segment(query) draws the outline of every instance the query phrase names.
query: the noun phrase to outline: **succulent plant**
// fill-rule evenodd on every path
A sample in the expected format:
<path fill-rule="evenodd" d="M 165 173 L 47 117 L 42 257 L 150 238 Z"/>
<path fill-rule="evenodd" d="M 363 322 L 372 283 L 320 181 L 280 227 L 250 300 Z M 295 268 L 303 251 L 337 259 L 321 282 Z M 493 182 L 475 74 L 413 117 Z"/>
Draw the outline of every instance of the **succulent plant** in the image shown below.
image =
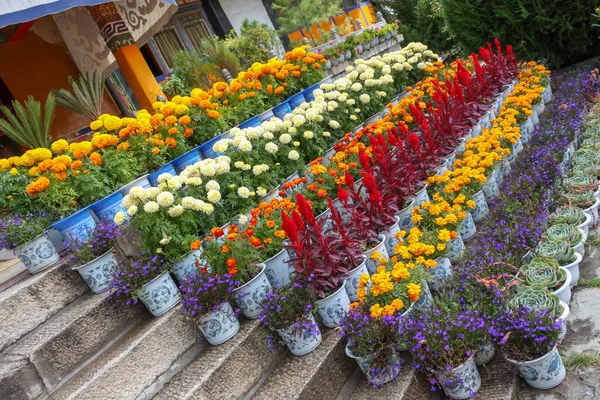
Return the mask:
<path fill-rule="evenodd" d="M 580 230 L 575 226 L 567 224 L 556 224 L 548 228 L 545 235 L 547 239 L 552 241 L 559 240 L 565 240 L 569 243 L 572 248 L 581 242 L 583 236 Z"/>
<path fill-rule="evenodd" d="M 597 190 L 598 183 L 596 179 L 591 177 L 589 174 L 578 171 L 578 172 L 570 174 L 571 175 L 563 180 L 563 185 L 566 191 L 579 190 L 583 189 L 592 190 Z"/>
<path fill-rule="evenodd" d="M 561 198 L 565 204 L 575 205 L 581 208 L 587 208 L 595 203 L 596 199 L 592 190 L 587 190 L 585 191 L 562 191 L 560 194 Z"/>
<path fill-rule="evenodd" d="M 574 173 L 581 173 L 586 174 L 590 176 L 600 177 L 600 167 L 594 164 L 590 163 L 584 164 L 586 163 L 579 163 L 577 164 L 573 164 L 572 171 Z"/>
<path fill-rule="evenodd" d="M 521 286 L 510 301 L 510 306 L 514 308 L 522 307 L 526 307 L 533 310 L 540 310 L 545 309 L 550 310 L 557 315 L 560 305 L 558 297 L 550 292 L 546 287 L 536 285 L 532 286 Z"/>
<path fill-rule="evenodd" d="M 554 224 L 564 224 L 564 223 L 576 226 L 584 222 L 585 220 L 585 214 L 580 208 L 572 206 L 566 206 L 555 211 L 550 217 L 551 222 Z"/>
<path fill-rule="evenodd" d="M 576 260 L 575 252 L 568 241 L 564 240 L 545 240 L 538 245 L 535 251 L 538 256 L 542 258 L 547 258 L 555 260 L 560 266 L 568 265 L 569 264 Z"/>
<path fill-rule="evenodd" d="M 550 258 L 534 257 L 529 264 L 523 265 L 520 269 L 520 271 L 525 278 L 525 280 L 528 286 L 540 286 L 552 290 L 559 284 L 559 266 L 556 260 Z"/>
<path fill-rule="evenodd" d="M 591 152 L 587 151 L 581 151 L 581 149 L 580 149 L 573 155 L 573 159 L 572 160 L 573 164 L 590 164 L 597 165 L 598 163 L 596 155 Z"/>

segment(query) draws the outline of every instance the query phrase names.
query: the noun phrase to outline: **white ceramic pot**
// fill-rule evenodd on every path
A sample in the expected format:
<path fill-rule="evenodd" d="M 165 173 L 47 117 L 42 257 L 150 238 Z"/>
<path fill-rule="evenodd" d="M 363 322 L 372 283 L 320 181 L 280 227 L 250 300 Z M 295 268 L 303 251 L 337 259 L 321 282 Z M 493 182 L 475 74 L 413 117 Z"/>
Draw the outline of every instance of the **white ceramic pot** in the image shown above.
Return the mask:
<path fill-rule="evenodd" d="M 476 235 L 477 229 L 472 217 L 471 212 L 467 210 L 465 218 L 461 222 L 459 228 L 459 232 L 463 240 L 463 241 L 467 241 Z"/>
<path fill-rule="evenodd" d="M 364 253 L 367 258 L 366 263 L 369 274 L 373 274 L 376 273 L 377 268 L 379 265 L 378 258 L 382 257 L 389 258 L 385 244 L 387 240 L 386 236 L 383 234 L 379 234 L 378 238 L 380 242 L 375 246 Z M 379 257 L 375 257 L 376 254 Z"/>
<path fill-rule="evenodd" d="M 399 219 L 399 226 L 401 230 L 409 231 L 414 225 L 412 221 L 412 211 L 415 204 L 415 200 L 411 198 L 407 199 L 408 203 L 403 209 L 399 211 L 396 215 Z"/>
<path fill-rule="evenodd" d="M 15 258 L 16 258 L 16 254 L 13 251 L 3 248 L 1 249 L 0 250 L 0 261 L 11 260 Z"/>
<path fill-rule="evenodd" d="M 189 276 L 197 272 L 199 268 L 200 264 L 199 258 L 202 252 L 202 248 L 197 250 L 188 252 L 181 261 L 178 262 L 173 265 L 172 271 L 177 281 L 181 283 L 187 280 Z"/>
<path fill-rule="evenodd" d="M 552 100 L 553 95 L 552 90 L 550 84 L 548 84 L 545 89 L 542 93 L 542 96 L 544 103 L 547 103 Z"/>
<path fill-rule="evenodd" d="M 252 319 L 256 319 L 261 311 L 261 305 L 267 294 L 272 288 L 265 273 L 265 264 L 257 264 L 262 269 L 253 279 L 241 286 L 235 289 L 236 302 L 246 318 Z"/>
<path fill-rule="evenodd" d="M 59 254 L 49 238 L 47 233 L 43 233 L 32 240 L 16 248 L 16 254 L 19 259 L 32 274 L 37 273 L 49 267 L 59 260 Z"/>
<path fill-rule="evenodd" d="M 380 386 L 385 384 L 396 378 L 401 369 L 401 364 L 395 349 L 391 348 L 383 350 L 387 352 L 385 360 L 385 367 L 382 371 L 375 368 L 381 361 L 381 356 L 377 353 L 364 357 L 355 356 L 347 345 L 345 350 L 347 356 L 355 360 L 371 385 Z M 375 363 L 375 359 L 379 360 L 377 364 Z"/>
<path fill-rule="evenodd" d="M 530 117 L 533 125 L 535 126 L 536 125 L 539 123 L 539 117 L 535 110 L 535 106 L 532 111 L 534 111 L 533 112 Z"/>
<path fill-rule="evenodd" d="M 563 341 L 566 336 L 568 328 L 567 325 L 567 320 L 568 316 L 570 313 L 570 309 L 567 303 L 560 301 L 560 304 L 563 308 L 563 313 L 556 320 L 560 320 L 561 326 L 560 333 L 558 338 L 558 342 L 559 344 Z"/>
<path fill-rule="evenodd" d="M 513 145 L 513 150 L 516 157 L 523 149 L 523 144 L 520 138 L 518 138 L 517 141 L 517 143 Z"/>
<path fill-rule="evenodd" d="M 340 326 L 342 320 L 350 309 L 350 300 L 345 289 L 345 282 L 342 282 L 340 286 L 336 290 L 328 296 L 315 302 L 316 310 L 324 325 L 329 328 Z"/>
<path fill-rule="evenodd" d="M 366 126 L 374 123 L 381 119 L 381 113 L 377 113 L 372 116 L 368 118 L 364 121 L 364 126 Z"/>
<path fill-rule="evenodd" d="M 293 269 L 290 263 L 288 263 L 290 258 L 287 250 L 283 249 L 278 253 L 264 262 L 265 266 L 265 274 L 271 286 L 283 286 L 289 283 Z"/>
<path fill-rule="evenodd" d="M 168 272 L 164 272 L 142 287 L 138 292 L 138 296 L 149 310 L 155 317 L 161 316 L 176 306 L 181 301 L 181 295 L 176 285 L 171 276 Z"/>
<path fill-rule="evenodd" d="M 476 207 L 470 210 L 473 220 L 476 223 L 482 221 L 489 214 L 489 210 L 485 196 L 483 190 L 481 190 L 474 194 L 473 200 L 476 204 Z"/>
<path fill-rule="evenodd" d="M 449 241 L 447 247 L 447 252 L 446 256 L 453 262 L 457 261 L 460 257 L 465 249 L 464 243 L 459 233 L 458 237 Z"/>
<path fill-rule="evenodd" d="M 489 339 L 482 343 L 476 351 L 475 358 L 475 362 L 477 366 L 481 366 L 487 364 L 494 357 L 495 353 L 495 349 L 493 341 Z"/>
<path fill-rule="evenodd" d="M 472 397 L 479 389 L 481 385 L 481 379 L 476 365 L 474 361 L 474 356 L 471 356 L 465 363 L 449 371 L 437 372 L 435 374 L 438 381 L 444 390 L 446 395 L 454 399 L 467 399 Z"/>
<path fill-rule="evenodd" d="M 531 118 L 527 118 L 527 120 L 520 125 L 520 132 L 522 137 L 521 138 L 523 144 L 527 144 L 530 141 L 532 133 L 534 128 Z"/>
<path fill-rule="evenodd" d="M 580 242 L 576 245 L 572 247 L 576 253 L 580 254 L 582 258 L 585 256 L 585 241 L 587 238 L 587 236 L 584 230 L 579 228 L 580 233 L 581 231 L 582 238 Z"/>
<path fill-rule="evenodd" d="M 525 380 L 527 384 L 536 389 L 550 389 L 559 385 L 564 379 L 566 375 L 566 371 L 560 355 L 556 346 L 551 351 L 541 357 L 534 360 L 519 362 L 514 360 L 508 359 L 508 361 L 514 364 L 518 369 L 521 375 Z"/>
<path fill-rule="evenodd" d="M 91 261 L 81 266 L 74 268 L 83 278 L 94 293 L 101 293 L 107 290 L 109 286 L 109 283 L 117 263 L 114 257 L 111 249 L 102 255 Z"/>
<path fill-rule="evenodd" d="M 452 267 L 450 259 L 446 257 L 439 257 L 435 259 L 436 263 L 436 266 L 428 270 L 433 276 L 433 280 L 428 284 L 432 289 L 437 290 L 443 287 L 445 280 L 452 276 L 452 272 L 451 267 Z"/>
<path fill-rule="evenodd" d="M 511 169 L 511 165 L 508 159 L 504 157 L 501 163 L 501 172 L 503 176 L 504 177 L 505 177 L 509 176 Z"/>
<path fill-rule="evenodd" d="M 572 292 L 571 289 L 571 285 L 572 277 L 570 271 L 563 267 L 560 267 L 560 269 L 566 271 L 566 279 L 564 284 L 558 289 L 552 292 L 554 295 L 558 296 L 559 300 L 560 300 L 568 304 L 570 301 Z"/>
<path fill-rule="evenodd" d="M 415 193 L 414 199 L 415 203 L 414 205 L 416 206 L 420 206 L 423 202 L 428 201 L 430 201 L 430 199 L 427 192 L 427 185 L 424 186 L 424 187 Z"/>
<path fill-rule="evenodd" d="M 592 217 L 592 221 L 590 227 L 594 226 L 597 224 L 598 220 L 598 208 L 600 205 L 600 199 L 598 198 L 597 197 L 593 205 L 585 209 L 584 210 L 585 213 L 590 215 Z"/>
<path fill-rule="evenodd" d="M 350 271 L 345 281 L 345 287 L 348 297 L 351 302 L 355 302 L 359 300 L 358 297 L 358 287 L 361 276 L 365 274 L 369 274 L 366 264 L 366 256 L 362 261 L 359 266 Z"/>
<path fill-rule="evenodd" d="M 402 230 L 399 225 L 400 218 L 396 217 L 396 222 L 384 232 L 382 233 L 387 237 L 385 245 L 388 254 L 394 254 L 395 245 L 400 241 L 396 238 L 396 234 Z"/>
<path fill-rule="evenodd" d="M 542 115 L 545 110 L 545 106 L 543 101 L 533 105 L 533 109 L 535 112 L 538 118 Z"/>
<path fill-rule="evenodd" d="M 312 314 L 307 314 L 304 324 L 310 324 L 316 327 L 312 330 L 300 323 L 295 324 L 285 329 L 282 329 L 277 331 L 282 340 L 293 354 L 297 356 L 303 356 L 313 351 L 322 341 L 322 336 Z"/>
<path fill-rule="evenodd" d="M 577 226 L 580 229 L 584 232 L 584 237 L 583 242 L 585 243 L 589 234 L 589 228 L 592 223 L 593 219 L 591 215 L 587 213 L 584 213 L 585 219 L 582 223 Z"/>
<path fill-rule="evenodd" d="M 571 280 L 570 284 L 571 288 L 577 285 L 578 280 L 580 275 L 579 266 L 582 260 L 582 256 L 579 252 L 575 252 L 576 260 L 571 263 L 567 265 L 561 267 L 567 269 L 571 276 Z"/>
<path fill-rule="evenodd" d="M 200 317 L 198 326 L 204 336 L 211 345 L 218 345 L 223 343 L 230 339 L 239 331 L 240 327 L 239 323 L 229 302 L 225 302 L 216 310 Z"/>
<path fill-rule="evenodd" d="M 483 184 L 483 189 L 486 199 L 493 199 L 499 197 L 500 193 L 499 187 L 497 179 L 497 174 L 494 170 L 487 178 L 487 182 Z"/>

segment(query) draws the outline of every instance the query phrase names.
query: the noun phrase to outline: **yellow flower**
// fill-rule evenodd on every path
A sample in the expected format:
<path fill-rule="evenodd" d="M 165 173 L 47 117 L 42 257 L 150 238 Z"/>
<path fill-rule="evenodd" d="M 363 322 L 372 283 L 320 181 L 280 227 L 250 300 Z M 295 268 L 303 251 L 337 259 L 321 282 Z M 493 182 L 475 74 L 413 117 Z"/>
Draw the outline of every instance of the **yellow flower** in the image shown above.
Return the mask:
<path fill-rule="evenodd" d="M 476 207 L 476 203 L 472 200 L 468 200 L 466 203 L 467 207 L 470 208 L 474 208 Z"/>
<path fill-rule="evenodd" d="M 52 143 L 51 148 L 55 153 L 59 153 L 59 154 L 64 152 L 69 149 L 69 145 L 67 141 L 63 139 L 61 139 Z"/>
<path fill-rule="evenodd" d="M 120 118 L 115 116 L 108 116 L 103 122 L 104 126 L 107 130 L 112 131 L 120 129 L 122 125 L 122 122 Z"/>
<path fill-rule="evenodd" d="M 427 259 L 426 261 L 425 259 L 424 265 L 428 268 L 435 268 L 437 266 L 437 262 L 435 260 Z M 445 248 L 445 244 L 441 244 L 444 246 Z"/>
<path fill-rule="evenodd" d="M 407 291 L 410 301 L 414 302 L 418 301 L 420 293 L 421 293 L 421 286 L 417 284 L 413 283 L 409 283 L 407 286 Z"/>
<path fill-rule="evenodd" d="M 391 306 L 394 307 L 395 310 L 398 311 L 402 310 L 404 308 L 404 304 L 402 300 L 397 298 L 392 301 Z"/>
<path fill-rule="evenodd" d="M 100 129 L 104 126 L 103 122 L 100 120 L 96 120 L 90 123 L 90 129 L 94 131 L 96 131 Z"/>
<path fill-rule="evenodd" d="M 374 252 L 370 255 L 370 259 L 373 260 L 378 260 L 382 256 L 380 252 Z"/>
<path fill-rule="evenodd" d="M 383 309 L 379 303 L 378 303 L 370 307 L 371 317 L 376 318 L 377 318 L 381 317 L 383 313 Z"/>
<path fill-rule="evenodd" d="M 18 175 L 18 171 L 17 169 L 13 167 L 13 168 L 10 169 L 10 173 L 13 177 L 14 176 Z"/>
<path fill-rule="evenodd" d="M 435 220 L 436 225 L 441 226 L 445 226 L 447 223 L 446 219 L 442 217 L 437 217 Z"/>
<path fill-rule="evenodd" d="M 447 229 L 441 229 L 439 233 L 438 234 L 438 239 L 444 242 L 447 242 L 451 240 L 450 231 Z"/>

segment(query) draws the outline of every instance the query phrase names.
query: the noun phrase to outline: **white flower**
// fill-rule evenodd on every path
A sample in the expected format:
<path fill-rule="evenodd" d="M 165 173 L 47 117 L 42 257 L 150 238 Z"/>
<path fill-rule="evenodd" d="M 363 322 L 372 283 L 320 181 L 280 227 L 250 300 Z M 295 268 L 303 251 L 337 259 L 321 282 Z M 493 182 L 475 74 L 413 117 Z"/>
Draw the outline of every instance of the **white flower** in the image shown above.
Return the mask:
<path fill-rule="evenodd" d="M 250 195 L 250 191 L 247 187 L 243 186 L 241 187 L 239 187 L 237 191 L 238 196 L 242 198 L 248 198 Z"/>
<path fill-rule="evenodd" d="M 331 135 L 331 133 L 327 131 L 324 131 L 322 135 L 325 137 L 330 137 Z"/>
<path fill-rule="evenodd" d="M 217 190 L 209 190 L 207 194 L 207 198 L 210 202 L 214 204 L 219 202 L 221 199 L 221 195 L 219 191 Z"/>
<path fill-rule="evenodd" d="M 279 141 L 284 144 L 287 144 L 291 142 L 292 138 L 290 134 L 284 133 L 279 137 Z"/>
<path fill-rule="evenodd" d="M 202 179 L 199 177 L 188 177 L 185 181 L 185 183 L 189 186 L 198 186 L 202 184 Z"/>
<path fill-rule="evenodd" d="M 141 199 L 140 195 L 144 192 L 144 188 L 143 188 L 139 186 L 132 187 L 128 195 L 134 199 Z"/>
<path fill-rule="evenodd" d="M 336 120 L 332 120 L 329 122 L 329 126 L 333 129 L 338 129 L 340 126 L 339 122 L 335 121 Z"/>
<path fill-rule="evenodd" d="M 307 139 L 312 139 L 314 137 L 314 133 L 311 131 L 305 131 L 303 135 L 304 138 Z"/>
<path fill-rule="evenodd" d="M 213 151 L 219 153 L 224 153 L 227 149 L 231 140 L 227 139 L 224 139 L 217 142 L 213 145 Z"/>
<path fill-rule="evenodd" d="M 368 94 L 364 93 L 359 96 L 359 100 L 364 104 L 366 104 L 370 102 L 370 96 Z"/>
<path fill-rule="evenodd" d="M 123 197 L 122 203 L 125 208 L 128 208 L 136 204 L 137 202 L 137 200 L 132 197 L 132 196 L 128 194 Z"/>
<path fill-rule="evenodd" d="M 173 176 L 172 174 L 168 173 L 163 173 L 158 176 L 157 180 L 159 183 L 163 183 L 165 182 Z"/>
<path fill-rule="evenodd" d="M 159 183 L 157 187 L 161 192 L 167 189 L 168 189 L 168 187 L 167 183 L 163 182 L 161 183 Z"/>
<path fill-rule="evenodd" d="M 216 190 L 219 191 L 220 189 L 220 185 L 217 181 L 213 180 L 207 182 L 205 186 L 206 191 Z"/>
<path fill-rule="evenodd" d="M 216 163 L 220 163 L 224 162 L 229 164 L 231 161 L 231 160 L 228 156 L 222 155 L 217 157 L 216 156 L 215 161 Z"/>
<path fill-rule="evenodd" d="M 292 150 L 288 153 L 288 157 L 289 159 L 294 161 L 299 159 L 299 154 L 296 150 Z"/>
<path fill-rule="evenodd" d="M 160 207 L 159 206 L 157 202 L 151 201 L 144 205 L 144 211 L 147 213 L 154 213 L 158 211 Z"/>
<path fill-rule="evenodd" d="M 168 207 L 172 205 L 174 201 L 174 197 L 172 193 L 168 192 L 162 192 L 157 196 L 156 201 L 161 207 Z"/>
<path fill-rule="evenodd" d="M 300 146 L 300 142 L 298 141 L 294 141 L 293 144 L 295 147 L 299 147 Z"/>
<path fill-rule="evenodd" d="M 215 170 L 218 175 L 222 175 L 229 172 L 230 170 L 230 165 L 228 162 L 220 161 L 222 162 L 217 162 L 215 165 Z"/>
<path fill-rule="evenodd" d="M 306 122 L 306 118 L 302 115 L 295 115 L 292 119 L 293 124 L 295 127 L 299 127 L 300 126 Z M 308 106 L 308 104 L 306 103 L 302 103 L 305 104 Z"/>
<path fill-rule="evenodd" d="M 174 177 L 173 177 L 167 181 L 167 184 L 169 188 L 174 189 L 180 189 L 183 183 L 182 184 L 182 179 L 178 176 Z"/>
<path fill-rule="evenodd" d="M 417 68 L 421 70 L 424 70 L 426 68 L 426 64 L 424 62 L 420 62 L 417 64 Z"/>
<path fill-rule="evenodd" d="M 248 219 L 245 214 L 241 214 L 238 218 L 238 223 L 241 225 L 247 225 L 248 221 Z"/>
<path fill-rule="evenodd" d="M 242 170 L 247 171 L 251 169 L 253 167 L 249 164 L 245 163 L 242 168 Z"/>
<path fill-rule="evenodd" d="M 275 137 L 274 136 L 272 132 L 266 132 L 263 134 L 263 138 L 267 140 L 271 140 Z"/>
<path fill-rule="evenodd" d="M 256 191 L 257 195 L 260 197 L 265 196 L 267 194 L 267 190 L 263 187 L 258 187 Z"/>
<path fill-rule="evenodd" d="M 164 246 L 168 244 L 171 240 L 172 238 L 163 234 L 163 238 L 159 241 L 160 244 Z"/>
<path fill-rule="evenodd" d="M 352 72 L 354 69 L 354 67 L 350 65 L 346 67 L 345 70 L 348 73 Z"/>
<path fill-rule="evenodd" d="M 120 226 L 121 225 L 125 222 L 126 218 L 126 216 L 124 212 L 120 211 L 115 214 L 114 221 L 116 224 Z"/>
<path fill-rule="evenodd" d="M 243 139 L 239 144 L 239 149 L 243 152 L 250 152 L 252 149 L 252 145 L 250 141 L 246 139 Z"/>
<path fill-rule="evenodd" d="M 195 198 L 190 196 L 185 196 L 181 201 L 182 206 L 186 209 L 194 209 L 194 206 L 197 200 Z"/>
<path fill-rule="evenodd" d="M 312 111 L 307 111 L 306 116 L 306 120 L 311 121 L 315 121 L 317 119 L 318 115 L 317 113 L 311 110 Z"/>
<path fill-rule="evenodd" d="M 216 170 L 214 166 L 209 164 L 205 164 L 201 166 L 200 171 L 203 176 L 211 177 L 215 175 L 216 174 Z"/>
<path fill-rule="evenodd" d="M 358 118 L 357 116 L 353 114 L 353 115 L 350 116 L 350 118 L 352 121 L 356 121 Z"/>
<path fill-rule="evenodd" d="M 234 163 L 234 167 L 240 169 L 242 169 L 244 165 L 244 162 L 242 161 L 237 161 Z"/>
<path fill-rule="evenodd" d="M 212 204 L 206 203 L 205 203 L 202 209 L 203 212 L 208 215 L 212 214 L 214 211 L 214 207 Z"/>
<path fill-rule="evenodd" d="M 193 199 L 193 210 L 197 211 L 201 211 L 205 208 L 206 204 L 204 201 L 196 199 Z"/>
<path fill-rule="evenodd" d="M 362 85 L 360 83 L 356 82 L 357 83 L 352 84 L 351 89 L 352 91 L 357 92 L 361 91 L 362 89 Z"/>
<path fill-rule="evenodd" d="M 155 187 L 150 187 L 145 190 L 144 193 L 145 198 L 149 200 L 150 199 L 155 199 L 157 196 L 161 191 L 159 188 Z"/>
<path fill-rule="evenodd" d="M 295 127 L 292 127 L 288 128 L 288 133 L 291 135 L 293 135 L 297 133 L 297 128 Z"/>
<path fill-rule="evenodd" d="M 274 143 L 273 142 L 269 142 L 265 145 L 265 149 L 268 153 L 273 154 L 275 154 L 278 150 L 278 146 Z"/>
<path fill-rule="evenodd" d="M 134 205 L 133 205 L 127 208 L 127 214 L 130 216 L 132 216 L 136 214 L 138 210 L 138 207 Z"/>

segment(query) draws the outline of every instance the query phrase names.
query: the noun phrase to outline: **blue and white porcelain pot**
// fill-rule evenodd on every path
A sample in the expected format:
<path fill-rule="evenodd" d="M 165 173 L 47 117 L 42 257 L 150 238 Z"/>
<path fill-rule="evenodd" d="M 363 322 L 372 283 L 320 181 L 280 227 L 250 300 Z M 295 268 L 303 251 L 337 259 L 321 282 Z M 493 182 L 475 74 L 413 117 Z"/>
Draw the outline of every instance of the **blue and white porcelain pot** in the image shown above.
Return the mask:
<path fill-rule="evenodd" d="M 489 210 L 485 196 L 482 189 L 474 194 L 473 200 L 477 206 L 470 210 L 473 220 L 476 223 L 483 220 L 489 214 Z"/>
<path fill-rule="evenodd" d="M 273 108 L 273 112 L 274 116 L 282 120 L 283 120 L 286 115 L 292 112 L 292 109 L 289 102 L 285 101 L 274 107 Z"/>
<path fill-rule="evenodd" d="M 395 216 L 396 222 L 389 227 L 384 233 L 387 239 L 385 245 L 388 254 L 394 254 L 395 247 L 399 240 L 396 235 L 402 230 L 399 225 L 400 220 L 399 217 Z"/>
<path fill-rule="evenodd" d="M 314 331 L 304 325 L 311 325 L 316 326 L 316 323 L 312 314 L 308 314 L 305 318 L 305 323 L 298 323 L 277 331 L 281 339 L 292 353 L 297 356 L 303 356 L 313 351 L 322 341 L 322 334 L 317 326 Z"/>
<path fill-rule="evenodd" d="M 240 327 L 239 322 L 229 302 L 224 302 L 218 309 L 199 318 L 198 326 L 204 336 L 211 345 L 218 345 L 223 343 L 230 339 L 239 331 Z"/>
<path fill-rule="evenodd" d="M 203 160 L 198 149 L 196 148 L 191 150 L 176 158 L 171 162 L 175 168 L 178 172 L 182 172 L 187 166 L 195 164 L 197 162 Z"/>
<path fill-rule="evenodd" d="M 380 264 L 378 259 L 382 257 L 387 259 L 389 256 L 385 245 L 387 240 L 386 234 L 378 234 L 379 243 L 370 249 L 364 252 L 366 257 L 367 257 L 366 264 L 369 274 L 373 274 L 377 272 L 377 268 Z"/>
<path fill-rule="evenodd" d="M 477 366 L 481 366 L 487 364 L 494 357 L 495 353 L 495 349 L 493 341 L 489 339 L 482 343 L 476 351 L 475 358 L 475 362 Z"/>
<path fill-rule="evenodd" d="M 200 263 L 199 258 L 202 252 L 202 249 L 198 249 L 200 250 L 191 251 L 186 254 L 183 259 L 173 265 L 172 271 L 177 281 L 181 283 L 187 280 L 189 276 L 197 272 L 199 268 L 204 267 Z"/>
<path fill-rule="evenodd" d="M 423 202 L 430 201 L 430 199 L 427 192 L 427 186 L 425 183 L 425 186 L 421 189 L 416 192 L 414 198 L 415 203 L 414 206 L 420 206 Z"/>
<path fill-rule="evenodd" d="M 465 399 L 472 398 L 475 393 L 480 389 L 481 383 L 481 379 L 476 365 L 474 361 L 474 356 L 471 356 L 465 363 L 449 371 L 440 371 L 436 372 L 436 378 L 444 390 L 446 395 L 454 399 Z"/>
<path fill-rule="evenodd" d="M 350 309 L 350 300 L 345 289 L 345 283 L 343 280 L 339 287 L 332 293 L 323 299 L 319 299 L 315 303 L 317 313 L 320 317 L 326 327 L 332 328 L 340 326 L 342 320 Z"/>
<path fill-rule="evenodd" d="M 401 364 L 396 351 L 392 348 L 384 349 L 385 353 L 375 353 L 365 357 L 360 357 L 355 355 L 347 344 L 345 350 L 347 356 L 355 360 L 371 385 L 377 386 L 381 386 L 395 379 L 400 372 L 401 368 Z M 376 368 L 382 364 L 382 354 L 385 355 L 385 368 L 381 369 Z"/>
<path fill-rule="evenodd" d="M 163 174 L 167 173 L 172 175 L 173 176 L 177 176 L 177 172 L 174 167 L 172 163 L 168 163 L 166 164 L 156 171 L 149 174 L 148 175 L 148 180 L 152 186 L 157 187 L 159 183 L 158 181 L 158 177 Z"/>
<path fill-rule="evenodd" d="M 78 240 L 83 241 L 87 240 L 90 234 L 96 226 L 96 221 L 90 209 L 87 207 L 67 217 L 50 225 L 60 232 L 64 240 L 68 239 L 73 240 Z"/>
<path fill-rule="evenodd" d="M 552 90 L 550 84 L 548 84 L 545 89 L 543 93 L 542 91 L 542 96 L 544 103 L 547 103 L 552 100 L 553 95 Z"/>
<path fill-rule="evenodd" d="M 59 255 L 46 233 L 43 233 L 32 240 L 16 248 L 16 255 L 30 272 L 33 274 L 37 273 L 49 267 L 59 260 Z"/>
<path fill-rule="evenodd" d="M 289 283 L 293 272 L 293 268 L 289 262 L 290 257 L 287 250 L 283 249 L 275 255 L 264 262 L 265 266 L 265 274 L 271 286 L 283 286 Z"/>
<path fill-rule="evenodd" d="M 476 235 L 477 229 L 472 217 L 471 212 L 467 210 L 465 218 L 461 222 L 459 226 L 459 232 L 464 241 L 467 241 Z"/>
<path fill-rule="evenodd" d="M 146 284 L 142 288 L 138 290 L 138 296 L 149 310 L 155 317 L 161 316 L 176 306 L 181 301 L 181 294 L 169 272 L 163 272 L 163 273 Z"/>
<path fill-rule="evenodd" d="M 446 256 L 453 262 L 457 261 L 460 257 L 465 249 L 464 243 L 459 233 L 457 238 L 451 239 L 448 243 L 447 248 L 447 252 Z"/>
<path fill-rule="evenodd" d="M 84 265 L 73 268 L 75 270 L 80 274 L 94 293 L 101 293 L 105 291 L 109 288 L 109 283 L 117 263 L 111 250 Z"/>
<path fill-rule="evenodd" d="M 563 309 L 563 313 L 556 320 L 560 322 L 560 331 L 559 336 L 557 341 L 559 344 L 563 341 L 566 336 L 568 330 L 567 323 L 567 319 L 570 313 L 570 308 L 567 303 L 560 301 L 560 305 Z"/>
<path fill-rule="evenodd" d="M 259 273 L 251 280 L 245 284 L 235 289 L 236 302 L 246 317 L 250 319 L 256 319 L 261 311 L 261 304 L 272 287 L 265 273 L 265 264 L 257 264 L 261 269 Z"/>
<path fill-rule="evenodd" d="M 120 191 L 123 195 L 124 196 L 128 194 L 133 187 L 141 187 L 145 189 L 146 189 L 152 186 L 151 185 L 148 179 L 148 175 L 145 175 L 141 177 L 124 186 L 120 189 Z"/>
<path fill-rule="evenodd" d="M 399 219 L 399 226 L 401 230 L 409 231 L 414 225 L 412 221 L 412 211 L 415 204 L 415 200 L 411 198 L 406 200 L 407 204 L 402 210 L 395 214 Z"/>
<path fill-rule="evenodd" d="M 571 286 L 572 278 L 571 272 L 567 269 L 563 267 L 559 269 L 565 273 L 566 277 L 564 284 L 559 288 L 553 291 L 552 294 L 556 295 L 560 300 L 568 304 L 570 302 L 572 294 Z"/>
<path fill-rule="evenodd" d="M 446 257 L 439 257 L 435 259 L 436 262 L 436 266 L 428 270 L 433 276 L 433 280 L 429 283 L 429 287 L 435 290 L 441 289 L 444 285 L 444 281 L 451 277 L 452 273 L 451 267 L 452 267 L 450 259 Z"/>
<path fill-rule="evenodd" d="M 497 178 L 498 174 L 496 169 L 487 177 L 487 182 L 483 184 L 483 189 L 486 199 L 493 199 L 499 197 L 500 193 Z"/>
<path fill-rule="evenodd" d="M 350 271 L 345 281 L 345 287 L 347 295 L 351 302 L 355 302 L 359 300 L 358 296 L 358 292 L 359 282 L 362 275 L 370 275 L 366 266 L 366 258 L 367 257 L 363 256 L 360 263 L 357 267 Z"/>
<path fill-rule="evenodd" d="M 124 197 L 122 192 L 118 191 L 89 206 L 99 220 L 108 220 L 113 221 L 115 216 L 118 212 L 124 212 L 127 216 L 126 211 L 122 203 Z"/>
<path fill-rule="evenodd" d="M 550 389 L 559 385 L 564 379 L 566 375 L 565 367 L 556 346 L 552 350 L 541 357 L 534 360 L 521 362 L 509 359 L 506 359 L 515 365 L 519 371 L 520 375 L 524 378 L 527 384 L 536 389 Z"/>

